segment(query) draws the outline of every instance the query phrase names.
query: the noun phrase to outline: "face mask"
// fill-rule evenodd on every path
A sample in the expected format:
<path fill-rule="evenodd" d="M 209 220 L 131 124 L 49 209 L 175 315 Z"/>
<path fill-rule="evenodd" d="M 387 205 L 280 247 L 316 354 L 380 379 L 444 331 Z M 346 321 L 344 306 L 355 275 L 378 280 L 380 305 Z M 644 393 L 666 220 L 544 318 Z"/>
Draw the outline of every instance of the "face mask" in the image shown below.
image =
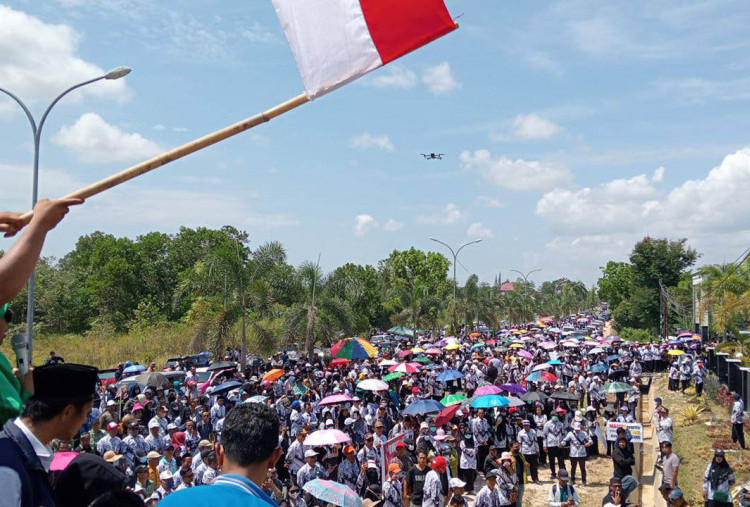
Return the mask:
<path fill-rule="evenodd" d="M 463 436 L 467 439 L 473 438 L 472 437 L 472 435 L 470 434 L 466 434 Z"/>

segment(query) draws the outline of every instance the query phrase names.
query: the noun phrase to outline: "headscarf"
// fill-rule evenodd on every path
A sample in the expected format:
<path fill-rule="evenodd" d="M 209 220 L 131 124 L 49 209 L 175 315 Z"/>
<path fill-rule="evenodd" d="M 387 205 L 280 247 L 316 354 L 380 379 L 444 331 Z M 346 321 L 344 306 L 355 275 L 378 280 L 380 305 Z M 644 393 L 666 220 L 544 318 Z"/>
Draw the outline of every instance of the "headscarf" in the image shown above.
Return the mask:
<path fill-rule="evenodd" d="M 720 463 L 716 461 L 716 456 L 714 456 L 708 472 L 710 482 L 712 490 L 716 491 L 719 485 L 726 481 L 729 475 L 733 473 L 733 470 L 724 457 Z"/>

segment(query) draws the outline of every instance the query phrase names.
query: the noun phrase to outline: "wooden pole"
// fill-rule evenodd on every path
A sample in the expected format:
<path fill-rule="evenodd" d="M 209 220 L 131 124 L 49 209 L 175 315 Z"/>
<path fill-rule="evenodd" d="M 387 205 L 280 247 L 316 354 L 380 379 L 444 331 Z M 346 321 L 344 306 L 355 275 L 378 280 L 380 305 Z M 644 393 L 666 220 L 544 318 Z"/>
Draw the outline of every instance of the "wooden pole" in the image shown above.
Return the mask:
<path fill-rule="evenodd" d="M 228 138 L 257 126 L 308 102 L 307 94 L 303 93 L 261 113 L 194 140 L 101 180 L 63 196 L 63 198 L 77 198 L 84 199 L 88 198 L 185 156 L 217 143 Z M 33 210 L 23 214 L 20 219 L 27 221 L 33 216 Z"/>

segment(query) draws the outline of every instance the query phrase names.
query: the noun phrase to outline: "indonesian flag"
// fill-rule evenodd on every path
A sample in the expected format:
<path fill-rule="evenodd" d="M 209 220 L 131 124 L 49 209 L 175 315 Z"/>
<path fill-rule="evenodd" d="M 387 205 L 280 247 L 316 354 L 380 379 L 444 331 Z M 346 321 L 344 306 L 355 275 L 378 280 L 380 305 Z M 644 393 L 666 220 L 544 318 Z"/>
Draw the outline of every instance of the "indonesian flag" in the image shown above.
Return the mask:
<path fill-rule="evenodd" d="M 303 81 L 307 96 L 312 99 L 327 93 L 452 31 L 456 26 L 442 0 L 273 0 L 276 11 L 292 50 Z"/>

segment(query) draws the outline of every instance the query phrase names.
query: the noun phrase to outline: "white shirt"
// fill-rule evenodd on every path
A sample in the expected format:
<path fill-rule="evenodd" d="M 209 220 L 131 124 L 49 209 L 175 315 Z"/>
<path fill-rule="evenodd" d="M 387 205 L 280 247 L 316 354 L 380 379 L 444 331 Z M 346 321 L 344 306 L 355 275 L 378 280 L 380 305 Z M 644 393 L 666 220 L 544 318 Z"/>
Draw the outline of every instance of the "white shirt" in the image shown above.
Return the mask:
<path fill-rule="evenodd" d="M 22 487 L 20 478 L 16 471 L 9 467 L 0 467 L 0 489 L 3 493 L 0 496 L 0 507 L 16 507 L 21 505 L 21 501 Z M 41 442 L 22 421 L 18 416 L 13 422 L 23 433 L 28 440 L 46 472 L 48 472 L 54 457 L 54 453 L 52 449 Z"/>

